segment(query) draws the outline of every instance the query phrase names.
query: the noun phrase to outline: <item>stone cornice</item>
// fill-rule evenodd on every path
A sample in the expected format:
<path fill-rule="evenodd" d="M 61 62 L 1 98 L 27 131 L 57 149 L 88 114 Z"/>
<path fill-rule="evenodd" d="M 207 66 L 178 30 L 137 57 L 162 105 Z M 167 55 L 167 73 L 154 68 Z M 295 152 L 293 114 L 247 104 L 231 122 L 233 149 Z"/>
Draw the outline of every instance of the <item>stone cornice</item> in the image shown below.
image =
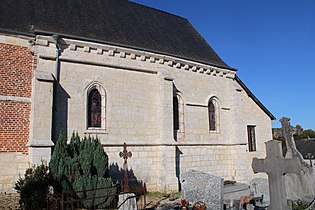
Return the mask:
<path fill-rule="evenodd" d="M 93 53 L 100 56 L 103 55 L 116 57 L 127 59 L 135 60 L 139 60 L 143 62 L 154 63 L 162 65 L 184 71 L 188 71 L 201 74 L 215 76 L 223 77 L 231 79 L 235 78 L 235 71 L 230 70 L 200 63 L 188 60 L 178 58 L 170 56 L 159 54 L 143 51 L 127 48 L 109 45 L 105 44 L 101 44 L 83 41 L 63 38 L 62 43 L 64 47 L 71 51 L 77 51 L 79 50 L 85 53 Z M 53 38 L 49 36 L 38 35 L 36 38 L 36 44 L 40 46 L 44 46 L 48 47 L 55 44 Z"/>

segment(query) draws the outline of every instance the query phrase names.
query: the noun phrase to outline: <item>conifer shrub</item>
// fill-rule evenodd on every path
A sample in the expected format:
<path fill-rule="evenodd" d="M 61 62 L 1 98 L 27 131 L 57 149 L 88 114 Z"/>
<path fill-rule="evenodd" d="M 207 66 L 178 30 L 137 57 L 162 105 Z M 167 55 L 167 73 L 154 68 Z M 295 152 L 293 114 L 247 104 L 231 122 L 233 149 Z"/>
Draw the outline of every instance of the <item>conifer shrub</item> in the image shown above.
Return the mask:
<path fill-rule="evenodd" d="M 113 182 L 109 175 L 108 162 L 108 157 L 98 139 L 99 138 L 84 137 L 81 141 L 78 134 L 73 134 L 68 145 L 66 139 L 61 133 L 54 149 L 49 166 L 50 171 L 54 177 L 58 180 L 62 187 L 63 191 L 68 192 L 76 192 L 77 198 L 88 198 L 83 200 L 83 203 L 86 208 L 104 208 L 110 204 L 115 197 L 112 196 L 105 199 L 107 195 L 113 195 L 116 193 L 118 185 L 113 183 Z M 95 191 L 87 191 L 85 190 L 98 189 L 100 188 L 109 188 Z M 90 199 L 90 198 L 103 196 L 102 198 Z"/>
<path fill-rule="evenodd" d="M 48 190 L 48 186 L 52 186 L 56 189 L 60 189 L 58 183 L 48 172 L 48 166 L 43 161 L 40 165 L 31 167 L 26 170 L 24 177 L 20 177 L 15 184 L 14 188 L 20 195 L 20 205 L 21 209 L 29 210 L 33 210 L 42 209 L 46 208 L 46 201 Z"/>

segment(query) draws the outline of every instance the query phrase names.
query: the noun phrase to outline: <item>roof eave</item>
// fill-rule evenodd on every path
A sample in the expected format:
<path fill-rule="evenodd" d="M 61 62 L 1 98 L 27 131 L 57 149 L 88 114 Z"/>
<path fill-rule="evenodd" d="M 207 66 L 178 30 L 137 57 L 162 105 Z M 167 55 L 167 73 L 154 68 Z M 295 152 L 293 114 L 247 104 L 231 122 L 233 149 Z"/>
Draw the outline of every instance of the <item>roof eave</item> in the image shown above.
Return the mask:
<path fill-rule="evenodd" d="M 114 46 L 124 47 L 132 49 L 150 52 L 178 58 L 181 59 L 189 60 L 195 62 L 201 63 L 202 64 L 209 65 L 220 68 L 227 69 L 233 71 L 238 71 L 236 70 L 238 69 L 227 66 L 223 66 L 218 64 L 210 63 L 212 62 L 207 62 L 192 58 L 190 58 L 169 53 L 165 52 L 158 51 L 150 49 L 133 46 L 125 44 L 111 42 L 97 39 L 79 36 L 54 32 L 41 30 L 34 30 L 34 34 L 37 35 L 48 35 L 50 36 L 56 34 L 62 37 L 66 38 L 92 42 L 103 44 L 116 45 Z"/>

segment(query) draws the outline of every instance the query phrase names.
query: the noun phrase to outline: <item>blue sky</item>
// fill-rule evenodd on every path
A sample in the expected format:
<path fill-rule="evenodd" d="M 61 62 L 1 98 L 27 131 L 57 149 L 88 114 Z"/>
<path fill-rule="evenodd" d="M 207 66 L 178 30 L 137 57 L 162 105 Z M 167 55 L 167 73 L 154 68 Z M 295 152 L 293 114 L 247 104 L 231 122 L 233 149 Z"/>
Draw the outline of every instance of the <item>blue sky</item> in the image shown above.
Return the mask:
<path fill-rule="evenodd" d="M 278 119 L 273 123 L 273 127 L 280 127 L 279 119 L 283 116 L 291 117 L 291 125 L 299 124 L 305 129 L 315 129 L 315 90 L 314 86 L 315 60 L 315 0 L 196 0 L 132 0 L 132 1 L 187 18 L 197 30 L 208 42 L 224 61 L 230 66 L 238 69 L 237 74 L 255 95 L 273 114 Z"/>

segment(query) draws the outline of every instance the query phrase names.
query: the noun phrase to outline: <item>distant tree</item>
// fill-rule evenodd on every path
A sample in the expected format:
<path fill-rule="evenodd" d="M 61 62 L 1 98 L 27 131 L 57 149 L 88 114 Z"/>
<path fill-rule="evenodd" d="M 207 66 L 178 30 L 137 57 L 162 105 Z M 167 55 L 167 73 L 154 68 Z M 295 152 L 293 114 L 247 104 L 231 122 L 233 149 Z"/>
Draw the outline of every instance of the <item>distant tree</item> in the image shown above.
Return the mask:
<path fill-rule="evenodd" d="M 302 134 L 304 130 L 301 125 L 296 125 L 295 129 L 296 127 L 296 133 L 297 135 L 301 135 Z"/>
<path fill-rule="evenodd" d="M 311 129 L 306 129 L 308 130 L 304 130 L 302 134 L 304 137 L 308 139 L 309 138 L 315 138 L 315 131 Z"/>
<path fill-rule="evenodd" d="M 315 138 L 315 131 L 311 129 L 306 129 L 308 130 L 304 130 L 300 135 L 296 134 L 294 135 L 294 139 L 297 140 L 307 139 L 311 138 Z"/>

